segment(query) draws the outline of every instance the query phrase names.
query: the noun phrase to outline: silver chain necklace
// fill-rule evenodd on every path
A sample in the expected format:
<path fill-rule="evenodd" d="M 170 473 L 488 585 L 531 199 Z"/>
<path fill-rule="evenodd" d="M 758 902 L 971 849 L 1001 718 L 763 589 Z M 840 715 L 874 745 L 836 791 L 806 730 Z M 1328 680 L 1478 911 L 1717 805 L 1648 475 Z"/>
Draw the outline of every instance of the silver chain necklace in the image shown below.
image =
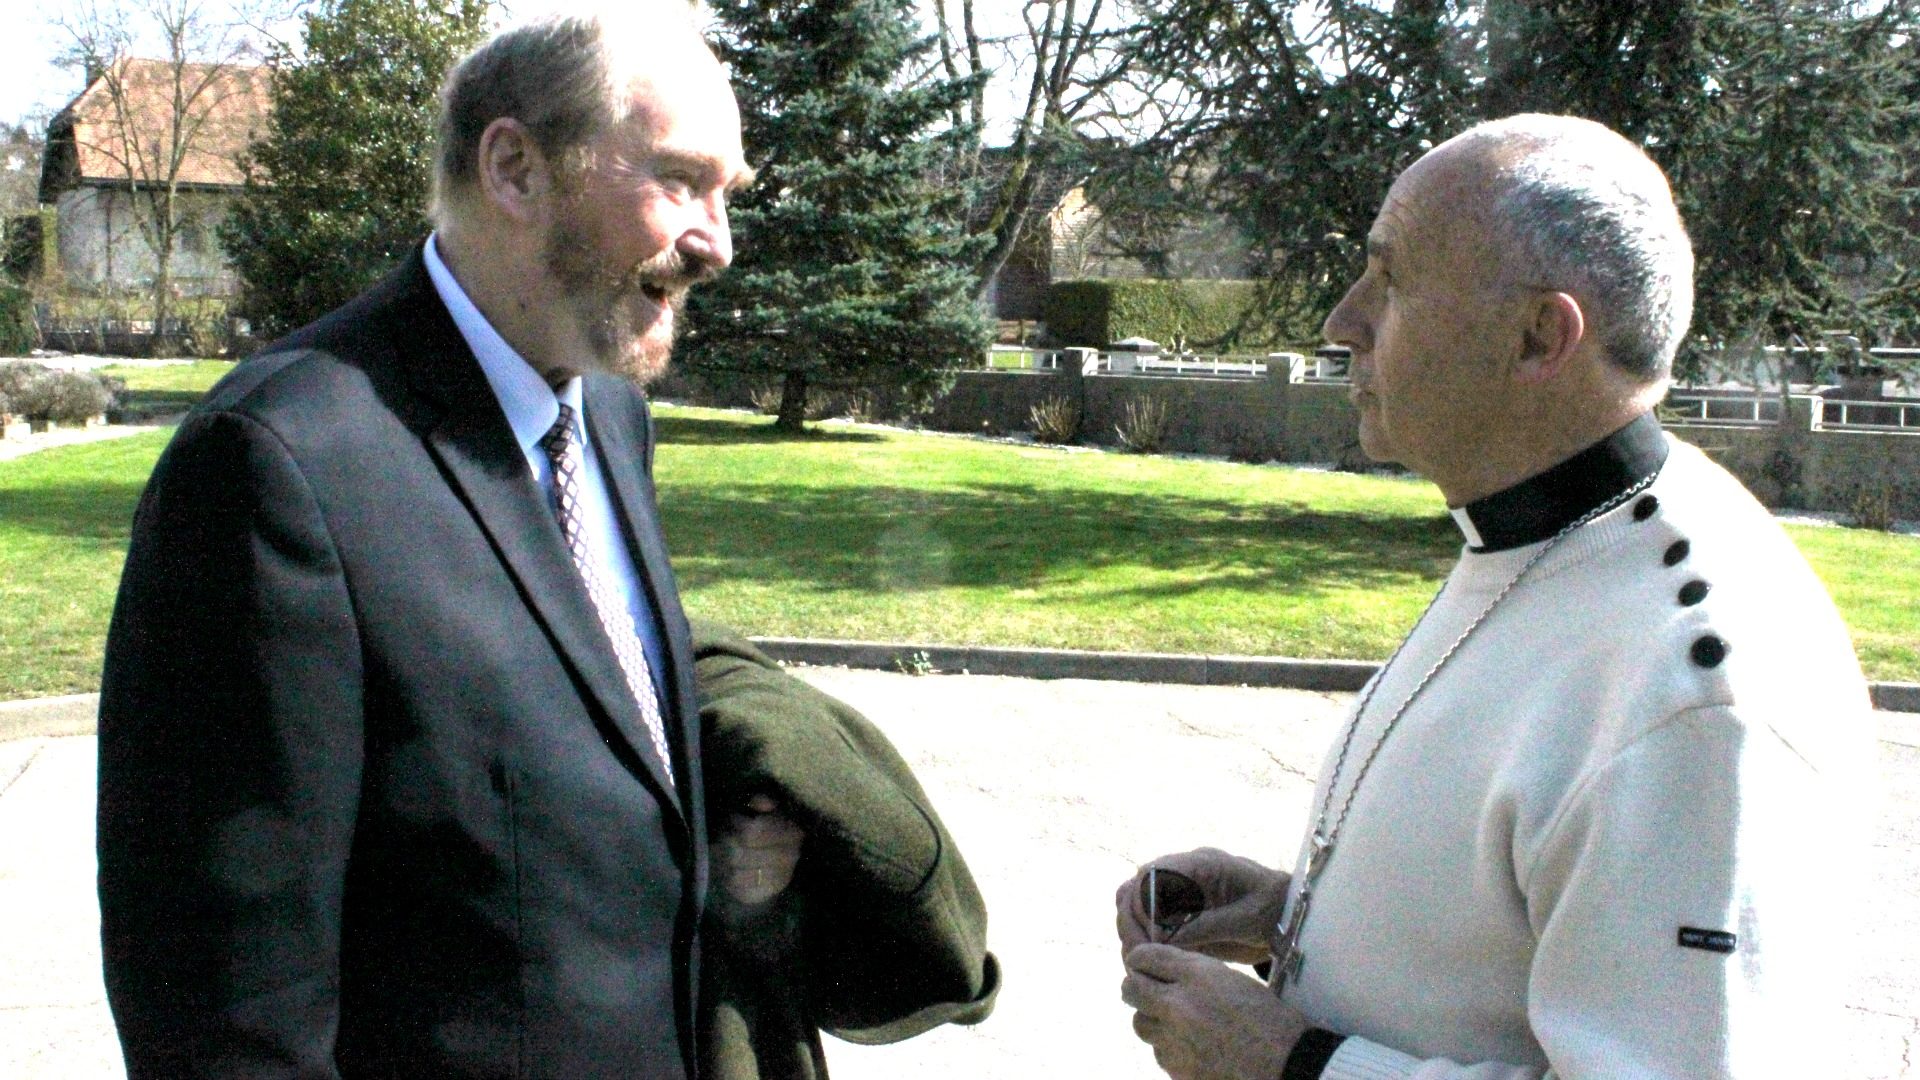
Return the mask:
<path fill-rule="evenodd" d="M 1543 543 L 1432 664 L 1397 707 L 1363 759 L 1330 826 L 1328 819 L 1357 731 L 1375 692 L 1386 680 L 1388 672 L 1442 598 L 1451 579 L 1437 591 L 1413 629 L 1368 686 L 1354 710 L 1341 743 L 1312 831 L 1306 864 L 1298 878 L 1298 890 L 1286 921 L 1276 925 L 1277 936 L 1269 942 L 1274 960 L 1269 983 L 1275 995 L 1283 993 L 1287 980 L 1297 978 L 1305 959 L 1299 943 L 1316 882 L 1329 861 L 1359 789 L 1380 752 L 1413 702 L 1529 572 L 1567 536 L 1621 505 L 1649 486 L 1659 474 L 1657 468 L 1617 495 L 1573 521 Z"/>

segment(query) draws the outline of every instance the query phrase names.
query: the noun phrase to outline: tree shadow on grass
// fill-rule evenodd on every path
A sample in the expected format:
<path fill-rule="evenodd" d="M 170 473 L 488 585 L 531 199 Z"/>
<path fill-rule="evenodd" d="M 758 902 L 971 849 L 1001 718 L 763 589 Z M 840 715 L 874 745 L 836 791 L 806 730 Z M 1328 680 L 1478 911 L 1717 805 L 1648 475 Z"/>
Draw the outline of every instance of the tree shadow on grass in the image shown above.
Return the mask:
<path fill-rule="evenodd" d="M 1181 496 L 991 484 L 944 490 L 868 487 L 835 489 L 767 484 L 740 484 L 668 489 L 662 496 L 663 516 L 684 589 L 739 579 L 761 581 L 821 592 L 930 589 L 950 587 L 1025 588 L 1096 571 L 1135 569 L 1148 580 L 1118 590 L 1148 600 L 1225 587 L 1317 595 L 1354 588 L 1398 587 L 1410 576 L 1438 580 L 1457 554 L 1459 534 L 1445 517 L 1316 511 L 1288 504 L 1259 505 Z"/>
<path fill-rule="evenodd" d="M 150 413 L 181 412 L 189 410 L 205 396 L 204 391 L 194 390 L 147 389 L 132 389 L 123 394 L 122 407 L 131 410 L 145 411 Z"/>
<path fill-rule="evenodd" d="M 69 481 L 24 488 L 0 488 L 0 529 L 28 531 L 45 535 L 125 543 L 130 536 L 133 514 L 147 479 L 144 475 L 133 481 Z"/>
<path fill-rule="evenodd" d="M 694 417 L 655 414 L 656 439 L 659 443 L 691 446 L 752 445 L 787 443 L 820 444 L 825 443 L 855 444 L 884 442 L 886 438 L 878 433 L 824 428 L 814 425 L 799 433 L 780 431 L 768 419 Z"/>

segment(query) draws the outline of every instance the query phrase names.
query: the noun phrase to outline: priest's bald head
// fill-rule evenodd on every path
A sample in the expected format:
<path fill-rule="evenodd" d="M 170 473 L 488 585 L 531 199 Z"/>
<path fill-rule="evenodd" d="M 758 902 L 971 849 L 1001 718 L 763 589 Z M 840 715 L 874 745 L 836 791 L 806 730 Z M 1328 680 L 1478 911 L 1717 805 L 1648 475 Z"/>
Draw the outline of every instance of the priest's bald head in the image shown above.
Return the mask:
<path fill-rule="evenodd" d="M 1400 462 L 1430 478 L 1456 506 L 1536 474 L 1644 413 L 1663 397 L 1675 353 L 1691 317 L 1693 259 L 1666 177 L 1641 150 L 1600 124 L 1571 117 L 1526 114 L 1478 125 L 1425 154 L 1395 182 L 1367 237 L 1367 268 L 1325 322 L 1327 339 L 1350 348 L 1362 447 L 1373 458 Z"/>

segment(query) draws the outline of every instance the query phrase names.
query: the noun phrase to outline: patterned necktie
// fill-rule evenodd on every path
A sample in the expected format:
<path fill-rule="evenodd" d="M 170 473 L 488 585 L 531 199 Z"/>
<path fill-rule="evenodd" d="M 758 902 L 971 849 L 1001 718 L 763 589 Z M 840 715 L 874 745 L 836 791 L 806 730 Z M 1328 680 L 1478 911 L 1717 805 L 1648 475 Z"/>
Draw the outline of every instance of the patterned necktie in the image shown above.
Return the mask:
<path fill-rule="evenodd" d="M 664 725 L 645 652 L 632 624 L 631 615 L 607 579 L 587 543 L 582 524 L 579 497 L 581 454 L 574 437 L 573 408 L 560 402 L 558 420 L 538 442 L 552 462 L 554 512 L 562 530 L 574 564 L 584 582 L 603 629 L 615 653 L 629 689 L 641 709 L 654 749 L 671 784 L 675 783 Z"/>

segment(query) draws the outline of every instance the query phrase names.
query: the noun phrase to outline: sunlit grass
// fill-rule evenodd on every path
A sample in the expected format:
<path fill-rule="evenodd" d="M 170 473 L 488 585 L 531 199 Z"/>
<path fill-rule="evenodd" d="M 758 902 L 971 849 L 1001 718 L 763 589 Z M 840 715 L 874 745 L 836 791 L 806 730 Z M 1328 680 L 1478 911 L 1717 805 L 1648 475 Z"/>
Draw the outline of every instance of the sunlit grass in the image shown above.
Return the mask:
<path fill-rule="evenodd" d="M 777 436 L 763 417 L 662 406 L 656 475 L 675 568 L 688 608 L 752 634 L 1113 650 L 1379 659 L 1404 635 L 1454 559 L 1459 539 L 1432 487 L 1416 480 L 1035 447 L 834 425 L 796 439 Z M 0 699 L 97 689 L 100 651 L 138 494 L 170 432 L 29 453 L 0 467 Z M 1847 620 L 1870 678 L 1920 682 L 1920 537 L 1794 525 L 1788 530 L 1827 583 Z M 209 384 L 227 365 L 200 373 Z"/>

